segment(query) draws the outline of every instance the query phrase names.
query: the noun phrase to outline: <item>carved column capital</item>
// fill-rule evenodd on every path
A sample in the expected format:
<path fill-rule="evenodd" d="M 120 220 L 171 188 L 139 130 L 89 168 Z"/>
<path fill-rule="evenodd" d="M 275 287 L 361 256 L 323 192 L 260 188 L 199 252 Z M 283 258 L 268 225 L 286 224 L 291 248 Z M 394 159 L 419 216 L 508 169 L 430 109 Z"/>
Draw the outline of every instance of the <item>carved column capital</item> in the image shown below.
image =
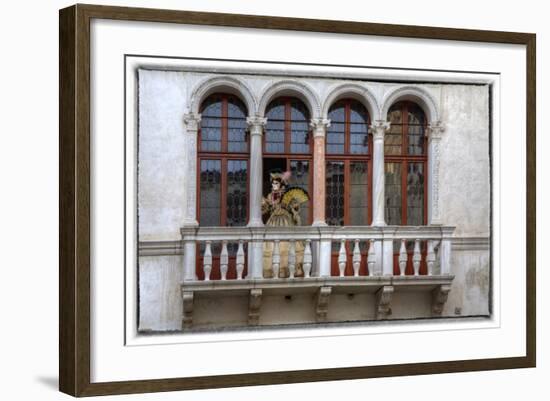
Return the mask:
<path fill-rule="evenodd" d="M 436 121 L 431 123 L 430 123 L 427 128 L 427 134 L 428 138 L 430 141 L 434 139 L 436 140 L 440 140 L 445 129 L 441 121 Z"/>
<path fill-rule="evenodd" d="M 310 123 L 310 127 L 314 128 L 313 129 L 313 136 L 316 137 L 325 137 L 326 133 L 326 129 L 331 126 L 330 125 L 331 121 L 328 119 L 318 118 L 314 118 L 316 119 L 311 119 Z"/>
<path fill-rule="evenodd" d="M 200 126 L 201 116 L 201 114 L 197 113 L 190 113 L 192 112 L 184 114 L 184 116 L 183 121 L 187 128 L 187 132 L 193 132 L 193 133 L 197 132 Z"/>
<path fill-rule="evenodd" d="M 388 122 L 384 120 L 376 120 L 368 127 L 372 130 L 373 134 L 373 139 L 376 140 L 380 140 L 384 139 L 384 137 L 385 133 L 389 130 L 390 126 L 390 122 Z"/>
<path fill-rule="evenodd" d="M 262 135 L 263 133 L 263 129 L 267 123 L 267 118 L 258 116 L 249 116 L 246 120 L 251 135 Z"/>

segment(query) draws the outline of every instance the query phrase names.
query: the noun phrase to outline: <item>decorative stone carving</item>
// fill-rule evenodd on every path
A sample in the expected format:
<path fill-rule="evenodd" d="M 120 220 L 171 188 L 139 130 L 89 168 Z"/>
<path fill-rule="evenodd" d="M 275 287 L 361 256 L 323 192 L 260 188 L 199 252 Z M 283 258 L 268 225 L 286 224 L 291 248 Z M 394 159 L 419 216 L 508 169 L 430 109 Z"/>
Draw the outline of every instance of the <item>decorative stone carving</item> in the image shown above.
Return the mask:
<path fill-rule="evenodd" d="M 249 128 L 250 134 L 251 136 L 256 135 L 263 135 L 263 129 L 267 123 L 267 118 L 262 117 L 258 116 L 249 116 L 246 120 Z"/>
<path fill-rule="evenodd" d="M 325 138 L 326 134 L 326 130 L 330 127 L 331 122 L 329 119 L 319 118 L 315 118 L 310 120 L 310 126 L 313 130 L 313 134 L 314 138 L 321 137 Z"/>
<path fill-rule="evenodd" d="M 317 321 L 326 321 L 327 317 L 329 301 L 332 290 L 332 287 L 326 286 L 319 288 L 317 295 L 317 300 L 316 313 Z"/>
<path fill-rule="evenodd" d="M 444 306 L 448 298 L 448 295 L 451 289 L 451 285 L 438 285 L 432 292 L 432 314 L 435 316 L 441 316 Z"/>
<path fill-rule="evenodd" d="M 184 330 L 192 327 L 193 317 L 194 292 L 190 291 L 186 291 L 182 291 L 183 307 L 182 327 Z"/>
<path fill-rule="evenodd" d="M 376 306 L 375 304 L 376 309 L 375 311 L 376 319 L 383 319 L 388 317 L 391 313 L 391 303 L 394 290 L 394 286 L 384 286 L 380 288 L 376 294 Z"/>
<path fill-rule="evenodd" d="M 262 298 L 262 289 L 251 289 L 249 295 L 249 305 L 248 320 L 248 324 L 254 326 L 259 324 L 260 311 Z"/>
<path fill-rule="evenodd" d="M 428 184 L 429 193 L 428 200 L 428 210 L 429 224 L 436 225 L 442 224 L 439 205 L 439 191 L 440 181 L 439 177 L 440 169 L 440 143 L 444 129 L 444 128 L 440 121 L 436 121 L 429 124 L 427 131 L 428 141 L 428 161 L 429 165 Z"/>
<path fill-rule="evenodd" d="M 373 136 L 373 140 L 377 141 L 379 140 L 383 140 L 384 138 L 385 133 L 389 130 L 391 123 L 384 120 L 375 120 L 370 126 L 369 128 L 371 129 Z"/>

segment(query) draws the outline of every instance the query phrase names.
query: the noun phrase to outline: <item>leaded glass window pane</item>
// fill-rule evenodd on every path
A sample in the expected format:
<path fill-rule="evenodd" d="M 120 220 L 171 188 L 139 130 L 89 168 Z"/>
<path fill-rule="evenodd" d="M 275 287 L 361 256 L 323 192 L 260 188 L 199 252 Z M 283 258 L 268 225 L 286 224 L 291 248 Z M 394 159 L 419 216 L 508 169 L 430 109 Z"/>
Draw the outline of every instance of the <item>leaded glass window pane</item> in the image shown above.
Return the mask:
<path fill-rule="evenodd" d="M 228 151 L 238 153 L 246 153 L 248 149 L 246 132 L 247 128 L 246 117 L 246 108 L 242 102 L 238 99 L 231 96 L 228 100 L 228 119 L 227 123 L 228 129 Z"/>
<path fill-rule="evenodd" d="M 247 173 L 248 169 L 246 160 L 227 160 L 227 175 L 226 220 L 226 226 L 244 226 L 247 222 Z"/>
<path fill-rule="evenodd" d="M 369 151 L 368 146 L 368 114 L 366 108 L 359 102 L 353 100 L 350 104 L 350 119 L 349 123 L 350 141 L 350 153 L 355 154 L 368 154 Z"/>
<path fill-rule="evenodd" d="M 408 162 L 407 185 L 407 225 L 424 225 L 424 163 L 416 163 Z"/>
<path fill-rule="evenodd" d="M 203 226 L 219 226 L 221 219 L 221 160 L 202 160 L 200 167 L 200 219 L 199 223 Z"/>
<path fill-rule="evenodd" d="M 327 224 L 332 225 L 344 225 L 344 161 L 326 161 L 326 199 L 325 203 Z"/>
<path fill-rule="evenodd" d="M 268 153 L 285 153 L 285 104 L 280 100 L 274 100 L 269 106 L 266 114 L 267 122 L 265 136 L 265 151 Z"/>
<path fill-rule="evenodd" d="M 330 119 L 331 123 L 327 130 L 326 143 L 326 154 L 343 154 L 345 150 L 344 148 L 345 142 L 345 105 L 341 102 L 334 104 L 329 111 L 328 118 Z"/>
<path fill-rule="evenodd" d="M 386 223 L 390 225 L 402 225 L 402 198 L 401 163 L 393 163 L 389 162 L 385 164 L 385 211 Z"/>
<path fill-rule="evenodd" d="M 349 214 L 349 225 L 368 225 L 368 205 L 369 201 L 368 192 L 368 166 L 367 162 L 355 161 L 350 163 L 350 175 Z"/>
<path fill-rule="evenodd" d="M 290 181 L 289 186 L 294 187 L 299 187 L 305 190 L 309 195 L 311 200 L 312 195 L 309 187 L 310 179 L 310 162 L 306 160 L 291 160 L 290 163 L 291 178 Z M 300 209 L 300 213 L 302 225 L 307 225 L 309 222 L 310 201 L 301 205 Z"/>

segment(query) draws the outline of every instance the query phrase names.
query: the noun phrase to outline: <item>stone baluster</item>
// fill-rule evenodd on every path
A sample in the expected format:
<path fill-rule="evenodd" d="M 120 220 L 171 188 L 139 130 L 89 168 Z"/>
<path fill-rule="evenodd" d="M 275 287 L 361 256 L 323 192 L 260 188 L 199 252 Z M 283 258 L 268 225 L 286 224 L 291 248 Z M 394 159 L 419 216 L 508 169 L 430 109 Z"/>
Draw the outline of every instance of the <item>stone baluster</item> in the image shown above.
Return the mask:
<path fill-rule="evenodd" d="M 406 267 L 408 259 L 408 256 L 406 246 L 406 240 L 402 238 L 401 242 L 399 254 L 399 261 L 400 275 L 403 276 L 405 275 Z"/>
<path fill-rule="evenodd" d="M 428 246 L 426 258 L 427 267 L 428 271 L 428 275 L 430 275 L 430 276 L 434 274 L 434 270 L 435 262 L 436 258 L 434 250 L 433 240 L 429 240 L 428 242 Z"/>
<path fill-rule="evenodd" d="M 225 240 L 223 241 L 222 242 L 222 249 L 220 257 L 220 265 L 221 279 L 226 281 L 227 275 L 229 258 L 228 254 L 228 250 L 227 241 Z"/>
<path fill-rule="evenodd" d="M 372 190 L 373 198 L 372 200 L 373 216 L 372 226 L 382 226 L 386 225 L 384 216 L 385 210 L 384 206 L 385 198 L 385 180 L 384 157 L 384 138 L 386 131 L 390 128 L 390 123 L 383 120 L 377 120 L 370 126 L 373 136 L 373 192 Z"/>
<path fill-rule="evenodd" d="M 209 282 L 211 273 L 212 267 L 212 258 L 211 245 L 211 241 L 206 241 L 205 250 L 203 260 L 203 261 L 204 280 Z"/>
<path fill-rule="evenodd" d="M 275 240 L 274 243 L 272 258 L 272 264 L 273 278 L 277 279 L 279 277 L 280 263 L 281 259 L 280 254 L 280 240 Z"/>
<path fill-rule="evenodd" d="M 361 261 L 361 255 L 359 243 L 359 239 L 355 239 L 354 243 L 353 256 L 352 260 L 354 273 L 354 276 L 359 276 L 359 272 Z"/>
<path fill-rule="evenodd" d="M 311 239 L 310 241 L 309 239 L 305 241 L 305 247 L 304 252 L 303 263 L 304 277 L 310 277 L 311 270 L 312 266 L 312 258 L 311 243 Z"/>
<path fill-rule="evenodd" d="M 338 259 L 339 271 L 340 277 L 343 277 L 345 274 L 345 270 L 347 262 L 346 243 L 345 239 L 341 239 Z"/>
<path fill-rule="evenodd" d="M 236 263 L 237 279 L 241 280 L 243 276 L 245 257 L 244 247 L 243 244 L 243 240 L 239 240 L 238 248 L 237 253 L 236 259 Z"/>
<path fill-rule="evenodd" d="M 259 116 L 252 116 L 247 118 L 247 123 L 249 128 L 250 138 L 250 157 L 249 200 L 249 218 L 248 227 L 263 227 L 261 207 L 262 197 L 263 164 L 262 143 L 263 129 L 267 122 L 267 119 Z"/>
<path fill-rule="evenodd" d="M 368 269 L 371 276 L 375 275 L 374 272 L 376 261 L 375 242 L 372 238 L 369 241 L 369 246 L 367 258 Z"/>
<path fill-rule="evenodd" d="M 289 242 L 288 260 L 289 278 L 293 278 L 295 277 L 296 267 L 296 242 L 297 241 L 293 240 Z"/>
<path fill-rule="evenodd" d="M 415 241 L 413 257 L 413 261 L 414 275 L 417 276 L 419 275 L 419 271 L 421 262 L 420 241 L 421 240 L 417 239 Z"/>

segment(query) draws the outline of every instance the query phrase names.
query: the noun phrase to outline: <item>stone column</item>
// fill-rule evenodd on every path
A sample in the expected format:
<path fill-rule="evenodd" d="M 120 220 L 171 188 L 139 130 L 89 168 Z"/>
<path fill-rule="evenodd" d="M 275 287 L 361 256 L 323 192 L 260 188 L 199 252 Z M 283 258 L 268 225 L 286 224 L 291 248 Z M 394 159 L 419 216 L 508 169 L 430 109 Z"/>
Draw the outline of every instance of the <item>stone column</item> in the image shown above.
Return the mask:
<path fill-rule="evenodd" d="M 372 203 L 373 217 L 372 226 L 385 226 L 385 209 L 384 205 L 385 201 L 385 179 L 384 156 L 384 138 L 385 132 L 390 128 L 390 123 L 383 120 L 376 120 L 370 127 L 373 133 L 373 188 L 372 192 L 373 194 Z"/>
<path fill-rule="evenodd" d="M 330 124 L 330 120 L 326 119 L 317 118 L 311 120 L 310 125 L 313 129 L 314 144 L 313 149 L 313 226 L 325 226 L 327 225 L 325 217 L 325 192 L 326 188 L 325 165 L 325 143 L 326 131 Z"/>
<path fill-rule="evenodd" d="M 194 113 L 188 113 L 184 115 L 184 121 L 186 128 L 186 161 L 185 165 L 186 167 L 185 182 L 183 184 L 186 189 L 186 195 L 184 209 L 184 217 L 183 226 L 199 226 L 196 217 L 197 213 L 197 187 L 196 183 L 197 171 L 197 146 L 198 132 L 200 125 L 201 115 Z"/>
<path fill-rule="evenodd" d="M 248 227 L 262 227 L 263 225 L 261 208 L 262 196 L 263 163 L 262 144 L 263 127 L 266 125 L 267 119 L 256 116 L 247 118 L 250 135 L 250 156 L 249 181 L 250 185 L 249 192 L 249 218 Z"/>
<path fill-rule="evenodd" d="M 439 177 L 440 155 L 440 145 L 443 129 L 441 122 L 437 121 L 430 124 L 427 129 L 428 143 L 428 225 L 441 225 L 442 223 L 439 207 Z"/>

